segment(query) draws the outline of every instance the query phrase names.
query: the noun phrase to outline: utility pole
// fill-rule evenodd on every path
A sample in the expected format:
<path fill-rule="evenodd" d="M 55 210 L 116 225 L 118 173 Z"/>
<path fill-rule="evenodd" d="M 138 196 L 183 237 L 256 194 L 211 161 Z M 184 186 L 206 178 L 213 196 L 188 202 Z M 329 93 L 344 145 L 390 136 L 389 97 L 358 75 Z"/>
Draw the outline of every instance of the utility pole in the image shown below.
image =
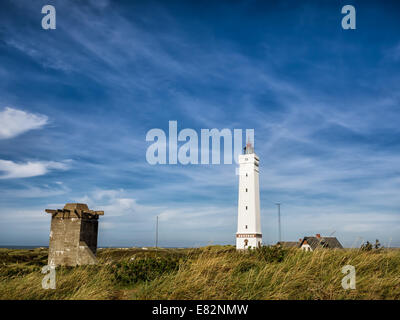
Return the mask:
<path fill-rule="evenodd" d="M 158 248 L 158 215 L 156 218 L 156 248 Z"/>
<path fill-rule="evenodd" d="M 278 230 L 279 238 L 279 242 L 281 242 L 281 220 L 280 209 L 281 203 L 276 203 L 276 204 L 278 208 Z"/>

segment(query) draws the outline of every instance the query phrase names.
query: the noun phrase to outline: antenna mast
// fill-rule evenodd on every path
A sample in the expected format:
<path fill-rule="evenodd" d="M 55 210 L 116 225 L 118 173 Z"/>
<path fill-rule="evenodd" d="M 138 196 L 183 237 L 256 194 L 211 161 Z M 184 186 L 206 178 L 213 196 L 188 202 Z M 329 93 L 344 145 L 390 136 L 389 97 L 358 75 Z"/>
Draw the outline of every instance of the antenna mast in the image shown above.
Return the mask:
<path fill-rule="evenodd" d="M 279 242 L 281 242 L 281 216 L 280 211 L 281 203 L 276 203 L 276 204 L 278 208 L 278 230 L 279 238 Z"/>
<path fill-rule="evenodd" d="M 158 248 L 158 215 L 156 218 L 156 248 Z"/>

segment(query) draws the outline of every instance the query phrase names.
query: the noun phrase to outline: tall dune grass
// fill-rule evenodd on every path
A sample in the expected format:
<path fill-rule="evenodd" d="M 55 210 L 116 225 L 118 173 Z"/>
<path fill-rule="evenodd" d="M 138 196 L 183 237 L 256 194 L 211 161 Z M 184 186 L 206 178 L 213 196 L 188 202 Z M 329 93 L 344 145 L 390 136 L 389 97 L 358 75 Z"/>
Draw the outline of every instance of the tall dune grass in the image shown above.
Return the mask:
<path fill-rule="evenodd" d="M 392 249 L 365 251 L 355 249 L 335 250 L 317 250 L 313 252 L 303 252 L 296 249 L 261 253 L 236 252 L 232 246 L 211 246 L 197 249 L 152 249 L 148 250 L 132 249 L 101 249 L 98 254 L 99 264 L 94 266 L 64 267 L 57 268 L 57 289 L 42 289 L 41 284 L 44 275 L 40 271 L 42 266 L 46 264 L 46 250 L 0 250 L 0 299 L 400 299 L 400 250 Z M 344 265 L 353 265 L 356 270 L 356 290 L 344 290 L 340 284 L 345 275 L 340 271 Z"/>

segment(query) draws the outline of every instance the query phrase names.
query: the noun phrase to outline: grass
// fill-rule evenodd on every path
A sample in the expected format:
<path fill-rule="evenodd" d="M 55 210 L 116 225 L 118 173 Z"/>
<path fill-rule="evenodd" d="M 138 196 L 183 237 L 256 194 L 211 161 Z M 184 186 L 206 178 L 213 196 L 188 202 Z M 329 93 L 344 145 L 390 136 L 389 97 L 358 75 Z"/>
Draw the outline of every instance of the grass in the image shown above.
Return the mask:
<path fill-rule="evenodd" d="M 313 252 L 302 252 L 297 249 L 286 250 L 271 248 L 250 252 L 238 252 L 231 246 L 210 246 L 196 249 L 98 249 L 98 264 L 93 266 L 67 267 L 58 267 L 56 278 L 57 289 L 53 290 L 42 289 L 41 283 L 44 276 L 40 269 L 47 264 L 47 249 L 21 250 L 0 249 L 0 299 L 400 299 L 400 250 L 390 249 L 363 251 L 356 249 L 334 250 L 317 250 Z M 340 284 L 344 275 L 340 271 L 344 265 L 353 265 L 356 270 L 356 290 L 344 290 Z"/>

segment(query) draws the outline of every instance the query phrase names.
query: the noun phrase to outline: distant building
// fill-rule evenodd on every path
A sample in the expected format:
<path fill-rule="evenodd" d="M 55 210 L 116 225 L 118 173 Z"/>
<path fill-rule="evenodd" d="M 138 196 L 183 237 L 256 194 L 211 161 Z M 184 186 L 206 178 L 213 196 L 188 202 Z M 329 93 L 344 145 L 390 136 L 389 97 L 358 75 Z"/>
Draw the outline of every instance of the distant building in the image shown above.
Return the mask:
<path fill-rule="evenodd" d="M 313 251 L 318 248 L 340 249 L 344 248 L 343 247 L 340 243 L 336 237 L 321 237 L 321 235 L 317 233 L 315 237 L 304 237 L 301 241 L 299 245 L 300 249 L 304 251 Z"/>
<path fill-rule="evenodd" d="M 48 264 L 52 266 L 64 265 L 68 266 L 72 266 L 89 264 L 93 264 L 97 263 L 96 254 L 97 249 L 98 221 L 99 215 L 103 215 L 105 211 L 97 211 L 89 210 L 87 204 L 71 203 L 65 205 L 63 209 L 52 210 L 46 208 L 46 212 L 52 214 L 51 225 L 49 249 Z"/>
<path fill-rule="evenodd" d="M 254 149 L 249 141 L 244 149 L 244 154 L 239 155 L 239 185 L 238 208 L 238 224 L 236 236 L 236 249 L 241 250 L 251 248 L 255 248 L 261 246 L 262 240 L 260 217 L 260 202 L 259 179 L 259 157 L 255 154 Z"/>
<path fill-rule="evenodd" d="M 277 246 L 279 246 L 283 248 L 299 248 L 301 242 L 301 238 L 300 241 L 296 242 L 297 241 L 281 241 L 277 242 Z"/>

